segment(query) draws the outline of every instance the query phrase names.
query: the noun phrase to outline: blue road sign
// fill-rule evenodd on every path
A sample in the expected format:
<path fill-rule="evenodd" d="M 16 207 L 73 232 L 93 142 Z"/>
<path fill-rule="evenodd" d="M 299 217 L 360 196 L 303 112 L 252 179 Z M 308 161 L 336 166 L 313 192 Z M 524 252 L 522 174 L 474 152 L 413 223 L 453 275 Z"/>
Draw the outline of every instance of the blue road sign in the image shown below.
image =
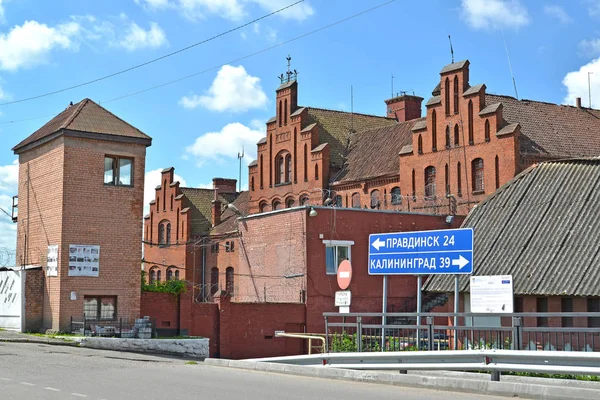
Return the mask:
<path fill-rule="evenodd" d="M 458 229 L 439 230 L 377 234 L 370 234 L 369 239 L 369 249 L 368 272 L 372 275 L 389 275 L 446 274 L 471 274 L 473 270 L 473 230 L 470 228 Z"/>

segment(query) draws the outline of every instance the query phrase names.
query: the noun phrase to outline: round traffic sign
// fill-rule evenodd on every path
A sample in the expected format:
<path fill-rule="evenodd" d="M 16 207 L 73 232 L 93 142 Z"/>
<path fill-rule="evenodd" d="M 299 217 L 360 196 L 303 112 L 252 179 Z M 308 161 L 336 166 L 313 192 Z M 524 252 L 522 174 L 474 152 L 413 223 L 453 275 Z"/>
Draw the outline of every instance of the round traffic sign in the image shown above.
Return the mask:
<path fill-rule="evenodd" d="M 352 275 L 352 267 L 350 261 L 345 260 L 340 263 L 338 268 L 337 275 L 337 281 L 340 289 L 345 290 L 347 289 L 351 281 Z"/>

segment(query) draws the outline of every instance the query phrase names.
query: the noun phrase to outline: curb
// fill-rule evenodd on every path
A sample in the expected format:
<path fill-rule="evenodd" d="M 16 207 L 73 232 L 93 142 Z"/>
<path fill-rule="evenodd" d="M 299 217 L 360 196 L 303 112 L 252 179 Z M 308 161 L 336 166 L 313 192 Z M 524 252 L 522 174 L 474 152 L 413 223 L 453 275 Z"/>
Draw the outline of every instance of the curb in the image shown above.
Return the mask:
<path fill-rule="evenodd" d="M 290 375 L 371 383 L 431 389 L 436 390 L 473 393 L 509 397 L 515 397 L 544 400 L 562 400 L 566 398 L 582 400 L 596 400 L 600 398 L 600 390 L 585 388 L 578 388 L 550 385 L 533 384 L 517 382 L 499 382 L 448 377 L 417 375 L 394 374 L 385 372 L 349 370 L 317 366 L 304 366 L 263 362 L 207 358 L 204 362 L 205 365 L 285 374 Z"/>
<path fill-rule="evenodd" d="M 0 342 L 7 343 L 23 343 L 38 344 L 42 344 L 60 346 L 64 346 L 79 347 L 79 343 L 75 342 L 58 341 L 50 340 L 39 339 L 17 338 L 0 338 Z"/>

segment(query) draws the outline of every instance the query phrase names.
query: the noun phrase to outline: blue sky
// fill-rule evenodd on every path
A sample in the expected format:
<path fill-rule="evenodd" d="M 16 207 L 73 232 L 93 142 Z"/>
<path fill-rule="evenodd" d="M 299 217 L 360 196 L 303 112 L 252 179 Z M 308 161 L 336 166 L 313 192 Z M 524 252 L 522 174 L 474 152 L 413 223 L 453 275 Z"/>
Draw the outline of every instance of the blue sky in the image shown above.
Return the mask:
<path fill-rule="evenodd" d="M 588 106 L 588 71 L 594 71 L 591 80 L 594 107 L 600 107 L 600 0 L 431 0 L 418 2 L 398 0 L 353 19 L 254 56 L 234 61 L 381 4 L 387 0 L 306 0 L 290 9 L 161 61 L 100 82 L 39 99 L 0 106 L 0 208 L 9 209 L 11 196 L 16 193 L 17 168 L 10 148 L 67 106 L 88 96 L 154 138 L 146 162 L 148 197 L 158 182 L 158 170 L 172 165 L 186 186 L 200 187 L 210 185 L 213 176 L 238 177 L 237 153 L 245 146 L 247 164 L 256 153 L 255 143 L 264 133 L 264 122 L 275 114 L 274 91 L 279 84 L 277 76 L 286 70 L 286 55 L 292 55 L 292 67 L 299 71 L 299 104 L 350 111 L 350 85 L 354 90 L 354 111 L 382 115 L 385 111 L 384 99 L 391 97 L 391 74 L 395 76 L 394 92 L 407 91 L 427 98 L 438 81 L 440 68 L 451 61 L 447 36 L 451 33 L 456 60 L 471 60 L 471 84 L 486 83 L 489 92 L 514 95 L 503 37 L 508 48 L 520 98 L 572 104 L 579 95 Z M 0 0 L 0 104 L 50 92 L 103 76 L 161 56 L 233 28 L 294 2 L 294 0 L 123 0 L 83 1 Z M 15 249 L 15 226 L 0 214 L 0 248 Z M 196 76 L 171 85 L 113 101 L 119 97 L 205 70 Z"/>

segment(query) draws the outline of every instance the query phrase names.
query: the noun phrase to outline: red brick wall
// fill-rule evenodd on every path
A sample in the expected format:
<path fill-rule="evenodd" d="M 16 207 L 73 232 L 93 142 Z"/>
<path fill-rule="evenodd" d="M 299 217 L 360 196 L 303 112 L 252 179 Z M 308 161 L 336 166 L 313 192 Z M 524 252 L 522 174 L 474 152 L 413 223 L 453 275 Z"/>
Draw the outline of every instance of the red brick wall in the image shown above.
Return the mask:
<path fill-rule="evenodd" d="M 43 308 L 44 277 L 45 271 L 41 268 L 37 269 L 28 269 L 24 275 L 25 283 L 25 291 L 24 295 L 25 307 L 25 323 L 24 327 L 25 331 L 38 332 L 41 330 L 43 322 Z"/>
<path fill-rule="evenodd" d="M 391 194 L 393 188 L 400 188 L 399 176 L 381 178 L 359 183 L 335 185 L 332 186 L 333 194 L 342 196 L 342 207 L 347 208 L 353 208 L 352 195 L 358 192 L 360 201 L 360 208 L 372 209 L 371 204 L 371 195 L 374 190 L 379 190 L 379 207 L 374 209 L 385 210 L 408 211 L 406 199 L 399 204 L 392 204 L 392 198 Z"/>
<path fill-rule="evenodd" d="M 241 251 L 240 244 L 240 238 L 233 235 L 226 237 L 211 237 L 211 246 L 205 247 L 206 252 L 205 285 L 206 291 L 205 298 L 212 300 L 211 293 L 216 293 L 220 290 L 226 290 L 227 268 L 233 268 L 233 293 L 229 294 L 234 296 L 234 300 L 238 300 L 238 291 L 240 287 L 240 279 L 243 279 L 239 267 L 239 263 Z M 212 268 L 218 268 L 218 281 L 216 285 L 213 285 L 212 278 Z M 218 252 L 215 246 L 218 245 Z M 233 248 L 231 245 L 233 242 Z"/>

